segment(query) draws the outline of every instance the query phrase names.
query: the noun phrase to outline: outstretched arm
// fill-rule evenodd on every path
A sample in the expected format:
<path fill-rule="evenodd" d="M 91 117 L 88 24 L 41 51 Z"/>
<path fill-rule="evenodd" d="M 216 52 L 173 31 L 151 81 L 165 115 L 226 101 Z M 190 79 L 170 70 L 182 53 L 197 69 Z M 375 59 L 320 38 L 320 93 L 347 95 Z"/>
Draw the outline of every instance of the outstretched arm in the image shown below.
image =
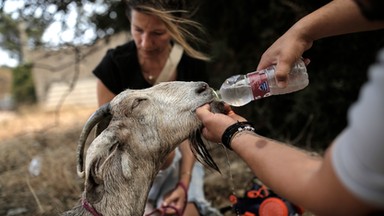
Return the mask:
<path fill-rule="evenodd" d="M 283 35 L 268 48 L 264 53 L 261 58 L 257 68 L 259 70 L 267 67 L 273 64 L 277 64 L 276 73 L 276 78 L 280 87 L 286 86 L 286 77 L 295 62 L 302 56 L 304 52 L 312 47 L 314 41 L 322 38 L 344 34 L 363 31 L 367 31 L 384 28 L 384 21 L 368 21 L 362 14 L 356 3 L 352 0 L 334 0 L 321 8 L 302 18 L 296 23 Z M 306 63 L 310 63 L 308 59 Z"/>
<path fill-rule="evenodd" d="M 365 215 L 370 212 L 371 206 L 367 205 L 358 199 L 345 188 L 337 177 L 331 163 L 331 149 L 327 150 L 323 158 L 289 145 L 254 134 L 250 134 L 244 133 L 237 136 L 233 139 L 231 147 L 248 165 L 257 176 L 277 193 L 294 203 L 297 203 L 306 209 L 317 215 Z"/>
<path fill-rule="evenodd" d="M 372 207 L 359 200 L 346 189 L 337 178 L 331 164 L 330 153 L 333 149 L 327 150 L 323 158 L 286 144 L 260 136 L 252 132 L 247 131 L 236 134 L 230 143 L 232 150 L 240 156 L 248 165 L 257 177 L 278 194 L 318 215 L 363 215 L 370 211 Z M 239 117 L 232 112 L 232 117 L 227 115 L 210 112 L 209 104 L 197 109 L 196 113 L 199 118 L 204 123 L 203 135 L 208 139 L 214 142 L 221 142 L 222 135 L 229 126 L 237 122 Z"/>

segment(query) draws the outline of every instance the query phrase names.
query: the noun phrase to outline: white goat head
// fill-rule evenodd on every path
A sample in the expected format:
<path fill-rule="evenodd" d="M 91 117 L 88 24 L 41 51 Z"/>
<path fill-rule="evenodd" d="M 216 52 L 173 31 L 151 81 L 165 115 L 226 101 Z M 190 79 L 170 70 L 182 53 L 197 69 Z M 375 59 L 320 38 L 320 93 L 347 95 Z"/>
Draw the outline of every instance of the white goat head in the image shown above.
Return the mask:
<path fill-rule="evenodd" d="M 183 140 L 190 139 L 195 153 L 199 160 L 217 170 L 218 168 L 207 151 L 201 138 L 200 132 L 202 125 L 195 115 L 195 109 L 209 102 L 222 113 L 223 109 L 222 103 L 216 103 L 214 93 L 205 82 L 180 82 L 176 81 L 161 83 L 148 89 L 136 90 L 127 90 L 119 94 L 109 103 L 99 108 L 89 119 L 84 127 L 79 140 L 77 156 L 78 163 L 77 167 L 78 175 L 85 178 L 85 188 L 82 198 L 84 206 L 79 206 L 65 213 L 65 215 L 91 215 L 92 211 L 105 215 L 123 215 L 142 216 L 143 214 L 148 192 L 153 180 L 166 156 L 178 146 Z M 85 162 L 83 160 L 84 146 L 89 133 L 96 124 L 106 117 L 112 117 L 108 127 L 92 141 L 87 151 Z"/>

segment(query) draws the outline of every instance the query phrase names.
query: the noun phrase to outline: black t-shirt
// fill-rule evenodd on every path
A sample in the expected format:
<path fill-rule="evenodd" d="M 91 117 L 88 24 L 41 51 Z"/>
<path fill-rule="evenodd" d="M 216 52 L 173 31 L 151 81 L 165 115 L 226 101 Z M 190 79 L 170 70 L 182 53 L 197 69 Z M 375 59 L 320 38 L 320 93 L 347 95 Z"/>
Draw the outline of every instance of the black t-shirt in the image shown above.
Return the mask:
<path fill-rule="evenodd" d="M 107 88 L 114 94 L 118 94 L 126 89 L 141 89 L 151 87 L 152 85 L 146 81 L 140 69 L 135 42 L 131 41 L 114 49 L 108 50 L 105 56 L 93 72 L 96 77 L 100 79 Z M 208 76 L 206 70 L 206 64 L 204 61 L 192 58 L 183 53 L 183 55 L 177 67 L 177 81 L 203 81 L 208 82 Z"/>

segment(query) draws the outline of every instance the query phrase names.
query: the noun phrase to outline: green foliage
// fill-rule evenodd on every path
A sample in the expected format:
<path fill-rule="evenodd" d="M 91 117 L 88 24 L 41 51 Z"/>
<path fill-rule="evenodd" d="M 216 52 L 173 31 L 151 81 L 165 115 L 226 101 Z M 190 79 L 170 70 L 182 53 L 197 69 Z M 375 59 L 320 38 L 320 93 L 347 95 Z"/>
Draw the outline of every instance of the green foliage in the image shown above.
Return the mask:
<path fill-rule="evenodd" d="M 12 19 L 9 15 L 2 13 L 0 13 L 0 20 L 1 18 L 0 27 L 0 47 L 3 49 L 10 51 L 11 54 L 19 53 L 20 51 L 20 46 L 18 35 L 17 25 L 16 21 Z"/>
<path fill-rule="evenodd" d="M 31 70 L 32 70 L 32 64 L 25 64 L 17 67 L 13 69 L 13 82 L 12 87 L 13 85 L 12 91 L 13 97 L 15 101 L 17 106 L 31 104 L 36 102 L 36 97 Z"/>
<path fill-rule="evenodd" d="M 30 50 L 31 49 L 42 46 L 42 36 L 45 30 L 48 26 L 52 20 L 46 19 L 37 18 L 32 15 L 21 13 L 19 13 L 23 15 L 18 15 L 17 19 L 13 18 L 12 14 L 7 14 L 0 10 L 0 47 L 8 52 L 13 58 L 17 59 L 21 62 L 23 62 L 25 57 L 23 52 L 23 48 L 28 45 Z M 29 38 L 23 38 L 22 35 L 24 35 Z"/>

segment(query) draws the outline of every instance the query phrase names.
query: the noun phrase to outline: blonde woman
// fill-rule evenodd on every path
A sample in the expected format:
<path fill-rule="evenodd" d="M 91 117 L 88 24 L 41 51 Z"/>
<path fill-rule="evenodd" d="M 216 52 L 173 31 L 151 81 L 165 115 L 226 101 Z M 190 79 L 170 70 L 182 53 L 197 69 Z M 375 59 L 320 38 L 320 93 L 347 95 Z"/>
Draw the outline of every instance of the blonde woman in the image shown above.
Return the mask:
<path fill-rule="evenodd" d="M 205 67 L 208 57 L 191 46 L 187 41 L 198 40 L 187 29 L 191 27 L 201 30 L 197 23 L 187 18 L 188 13 L 184 0 L 128 0 L 126 13 L 130 23 L 130 31 L 134 40 L 108 51 L 102 60 L 93 72 L 98 79 L 97 88 L 99 106 L 109 101 L 116 95 L 127 88 L 134 89 L 147 88 L 159 82 L 176 80 L 185 81 L 208 81 Z M 216 209 L 212 208 L 205 198 L 203 188 L 204 168 L 196 162 L 190 148 L 188 141 L 183 141 L 178 149 L 171 153 L 163 164 L 161 170 L 157 176 L 149 194 L 145 215 L 154 215 L 161 213 L 192 216 L 197 215 L 221 215 Z"/>

